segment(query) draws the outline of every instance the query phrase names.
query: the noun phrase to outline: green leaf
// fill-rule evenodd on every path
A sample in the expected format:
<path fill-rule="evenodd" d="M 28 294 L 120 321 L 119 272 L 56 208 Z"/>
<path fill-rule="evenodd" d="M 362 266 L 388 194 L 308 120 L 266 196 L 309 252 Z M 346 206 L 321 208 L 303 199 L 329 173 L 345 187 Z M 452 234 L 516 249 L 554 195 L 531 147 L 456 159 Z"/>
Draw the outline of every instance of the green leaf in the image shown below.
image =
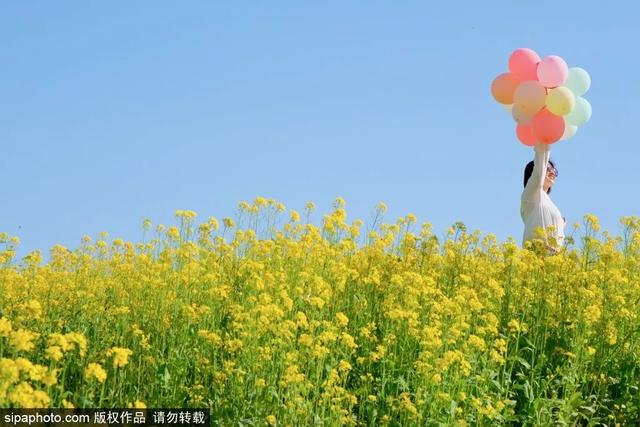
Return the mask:
<path fill-rule="evenodd" d="M 524 359 L 521 357 L 517 357 L 516 360 L 523 366 L 528 370 L 531 369 L 531 365 Z"/>

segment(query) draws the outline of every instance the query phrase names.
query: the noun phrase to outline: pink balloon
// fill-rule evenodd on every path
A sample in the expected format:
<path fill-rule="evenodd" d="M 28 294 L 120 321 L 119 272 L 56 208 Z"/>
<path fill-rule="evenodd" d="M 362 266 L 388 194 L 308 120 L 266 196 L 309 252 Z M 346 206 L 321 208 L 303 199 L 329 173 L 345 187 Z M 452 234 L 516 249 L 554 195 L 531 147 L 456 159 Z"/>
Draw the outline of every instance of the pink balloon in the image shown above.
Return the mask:
<path fill-rule="evenodd" d="M 568 76 L 568 67 L 565 61 L 561 57 L 554 55 L 550 55 L 541 60 L 537 67 L 537 78 L 543 86 L 548 88 L 557 87 L 563 85 Z"/>
<path fill-rule="evenodd" d="M 537 65 L 540 60 L 539 55 L 531 49 L 527 48 L 518 48 L 511 55 L 508 62 L 508 67 L 513 77 L 518 83 L 526 80 L 537 80 Z"/>
<path fill-rule="evenodd" d="M 558 141 L 563 136 L 565 129 L 565 122 L 563 117 L 555 115 L 550 112 L 545 108 L 535 115 L 531 123 L 533 134 L 537 141 L 548 144 L 552 144 Z"/>
<path fill-rule="evenodd" d="M 525 145 L 530 146 L 534 146 L 536 142 L 536 138 L 533 132 L 532 125 L 519 124 L 516 128 L 516 133 L 519 140 Z"/>

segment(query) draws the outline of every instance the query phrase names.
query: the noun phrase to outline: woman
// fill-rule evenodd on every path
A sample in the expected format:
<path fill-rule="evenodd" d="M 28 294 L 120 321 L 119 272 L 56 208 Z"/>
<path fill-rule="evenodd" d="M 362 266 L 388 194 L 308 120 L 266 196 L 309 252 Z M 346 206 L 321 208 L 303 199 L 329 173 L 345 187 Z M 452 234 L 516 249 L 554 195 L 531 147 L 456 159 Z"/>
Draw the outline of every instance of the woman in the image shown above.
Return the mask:
<path fill-rule="evenodd" d="M 524 188 L 521 198 L 521 216 L 525 226 L 523 238 L 523 246 L 526 241 L 534 239 L 536 227 L 541 227 L 546 230 L 548 226 L 553 226 L 554 231 L 550 234 L 545 233 L 545 244 L 551 253 L 557 253 L 564 242 L 564 229 L 566 221 L 549 196 L 551 189 L 558 175 L 557 169 L 550 159 L 549 145 L 538 142 L 534 145 L 535 155 L 534 160 L 526 165 L 524 173 Z"/>

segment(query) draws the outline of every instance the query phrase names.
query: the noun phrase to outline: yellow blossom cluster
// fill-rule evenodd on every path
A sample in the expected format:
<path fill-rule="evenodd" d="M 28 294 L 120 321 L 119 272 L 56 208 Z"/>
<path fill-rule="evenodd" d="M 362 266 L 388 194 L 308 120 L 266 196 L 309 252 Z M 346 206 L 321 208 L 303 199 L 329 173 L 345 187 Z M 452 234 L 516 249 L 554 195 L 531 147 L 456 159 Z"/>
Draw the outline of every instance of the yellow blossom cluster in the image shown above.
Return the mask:
<path fill-rule="evenodd" d="M 494 235 L 468 231 L 463 223 L 454 223 L 442 237 L 411 213 L 390 224 L 383 221 L 388 206 L 380 202 L 370 221 L 347 220 L 346 200 L 337 198 L 330 212 L 314 219 L 315 204 L 309 203 L 300 210 L 290 210 L 274 199 L 258 197 L 251 202 L 240 202 L 237 217 L 209 218 L 197 225 L 195 211 L 176 210 L 177 224 L 152 226 L 150 219 L 143 222 L 144 243 L 109 240 L 109 235 L 85 236 L 76 250 L 54 245 L 46 262 L 39 250 L 15 260 L 19 240 L 0 232 L 0 407 L 108 407 L 183 406 L 206 407 L 221 424 L 302 425 L 503 425 L 608 424 L 631 425 L 637 420 L 640 349 L 640 218 L 623 217 L 621 237 L 602 231 L 597 217 L 588 214 L 560 252 L 551 256 L 539 242 L 521 248 L 511 239 L 499 243 Z"/>

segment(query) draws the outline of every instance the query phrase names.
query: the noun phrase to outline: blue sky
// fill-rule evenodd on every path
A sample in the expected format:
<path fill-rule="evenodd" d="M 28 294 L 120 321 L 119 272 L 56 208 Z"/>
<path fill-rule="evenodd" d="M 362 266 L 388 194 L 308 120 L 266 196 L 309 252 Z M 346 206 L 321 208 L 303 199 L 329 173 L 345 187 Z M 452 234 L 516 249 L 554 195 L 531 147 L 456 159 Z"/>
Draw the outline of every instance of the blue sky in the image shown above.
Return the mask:
<path fill-rule="evenodd" d="M 108 231 L 111 236 L 139 241 L 143 218 L 169 225 L 176 209 L 194 209 L 201 218 L 233 216 L 238 202 L 259 196 L 276 198 L 290 208 L 301 210 L 308 200 L 317 203 L 316 221 L 338 195 L 346 199 L 349 219 L 366 219 L 380 200 L 389 205 L 387 220 L 412 212 L 440 233 L 457 220 L 471 228 L 520 241 L 523 228 L 519 214 L 523 169 L 534 153 L 516 140 L 513 121 L 490 96 L 491 79 L 506 70 L 509 53 L 520 46 L 534 48 L 541 56 L 556 54 L 591 73 L 592 86 L 585 96 L 593 105 L 593 117 L 573 139 L 555 144 L 551 150 L 561 172 L 551 196 L 571 225 L 588 212 L 598 215 L 604 228 L 618 233 L 620 216 L 639 215 L 640 143 L 637 136 L 640 94 L 638 6 L 634 1 L 596 8 L 585 2 L 526 1 L 510 2 L 150 2 L 4 2 L 0 7 L 0 180 L 0 230 L 22 238 L 21 253 L 59 243 L 74 249 L 83 235 Z"/>

